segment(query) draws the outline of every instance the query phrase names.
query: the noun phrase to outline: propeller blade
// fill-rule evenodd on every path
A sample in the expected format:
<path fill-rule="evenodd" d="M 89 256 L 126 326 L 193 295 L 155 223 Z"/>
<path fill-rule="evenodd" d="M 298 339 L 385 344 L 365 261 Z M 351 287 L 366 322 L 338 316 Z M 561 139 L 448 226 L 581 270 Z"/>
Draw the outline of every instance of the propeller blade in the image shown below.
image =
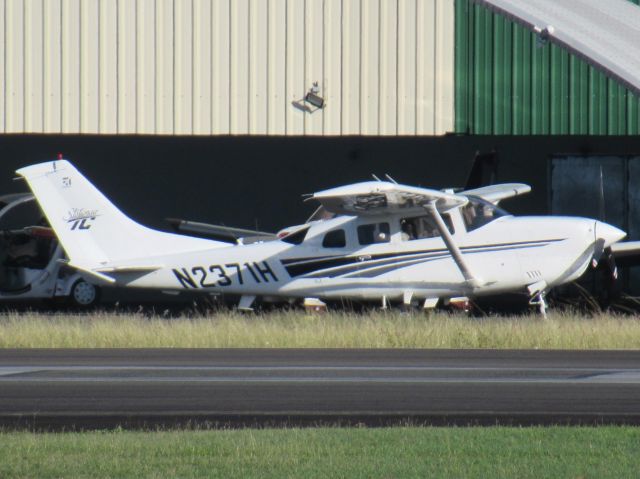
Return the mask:
<path fill-rule="evenodd" d="M 592 258 L 592 267 L 595 268 L 597 267 L 605 251 L 605 240 L 602 238 L 598 238 L 594 244 L 594 252 Z"/>
<path fill-rule="evenodd" d="M 604 240 L 598 239 L 594 247 L 594 252 L 591 263 L 594 269 L 599 267 L 606 271 L 610 277 L 614 281 L 618 279 L 618 271 L 614 255 L 611 248 L 603 248 L 604 244 Z"/>
<path fill-rule="evenodd" d="M 605 208 L 604 187 L 603 172 L 602 165 L 600 165 L 599 176 L 599 185 L 598 208 L 598 219 L 603 222 L 605 222 Z"/>
<path fill-rule="evenodd" d="M 605 252 L 605 261 L 611 277 L 615 282 L 618 278 L 618 271 L 614 256 L 611 250 L 611 248 L 607 248 Z"/>
<path fill-rule="evenodd" d="M 612 305 L 615 299 L 619 297 L 620 291 L 617 286 L 618 274 L 618 269 L 616 264 L 614 255 L 611 248 L 606 248 L 599 263 L 599 269 L 602 275 L 602 285 L 603 289 L 601 298 L 602 304 L 608 306 Z"/>

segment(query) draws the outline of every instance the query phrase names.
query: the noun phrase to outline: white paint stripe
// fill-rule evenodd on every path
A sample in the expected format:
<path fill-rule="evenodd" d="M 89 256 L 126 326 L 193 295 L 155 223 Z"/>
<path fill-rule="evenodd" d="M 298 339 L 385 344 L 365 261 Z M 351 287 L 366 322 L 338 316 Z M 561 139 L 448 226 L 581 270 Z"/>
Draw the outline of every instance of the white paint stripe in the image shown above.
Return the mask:
<path fill-rule="evenodd" d="M 42 368 L 26 367 L 0 367 L 0 376 L 8 376 L 12 375 L 28 373 L 37 372 L 46 370 Z"/>
<path fill-rule="evenodd" d="M 93 377 L 84 378 L 72 377 L 44 378 L 21 378 L 13 376 L 0 377 L 0 383 L 29 383 L 33 384 L 52 383 L 161 383 L 215 383 L 242 384 L 280 383 L 293 384 L 297 383 L 346 384 L 447 384 L 455 383 L 460 384 L 558 384 L 556 385 L 595 383 L 602 384 L 640 384 L 640 375 L 633 377 L 598 377 L 597 381 L 594 377 L 580 378 L 456 378 L 379 378 L 357 377 L 324 378 L 312 377 L 253 377 L 239 378 L 217 377 L 195 377 L 191 378 L 179 377 L 160 378 L 138 377 L 111 377 L 107 378 Z"/>
<path fill-rule="evenodd" d="M 640 374 L 640 368 L 608 368 L 574 367 L 503 367 L 465 366 L 461 367 L 455 366 L 273 366 L 269 365 L 261 366 L 131 366 L 112 365 L 102 366 L 87 366 L 72 365 L 68 366 L 6 366 L 0 367 L 0 376 L 6 371 L 8 375 L 23 372 L 50 371 L 128 371 L 132 370 L 147 371 L 186 371 L 190 370 L 197 371 L 319 371 L 449 371 L 495 371 L 518 372 L 551 372 L 568 373 L 572 372 L 581 373 L 587 372 L 600 373 L 633 373 Z"/>
<path fill-rule="evenodd" d="M 584 378 L 590 382 L 601 383 L 608 383 L 612 381 L 624 383 L 635 383 L 640 382 L 640 371 L 633 370 L 631 371 L 614 372 L 607 374 L 603 374 L 591 376 Z"/>

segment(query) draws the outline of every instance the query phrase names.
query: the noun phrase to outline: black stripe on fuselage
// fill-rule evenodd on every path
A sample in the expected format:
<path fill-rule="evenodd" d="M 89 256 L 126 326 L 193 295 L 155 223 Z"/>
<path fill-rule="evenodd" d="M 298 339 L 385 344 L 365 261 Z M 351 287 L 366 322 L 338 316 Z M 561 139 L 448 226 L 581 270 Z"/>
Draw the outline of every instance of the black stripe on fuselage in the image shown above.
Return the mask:
<path fill-rule="evenodd" d="M 371 278 L 376 277 L 396 269 L 400 269 L 417 264 L 425 263 L 451 257 L 449 253 L 436 256 L 415 259 L 411 258 L 391 261 L 387 261 L 382 264 L 371 265 L 365 264 L 363 268 L 355 268 L 350 272 L 344 272 L 340 275 L 330 276 L 331 277 L 339 276 L 349 278 Z M 497 248 L 469 251 L 465 254 L 472 254 L 488 252 L 506 251 L 518 249 L 533 248 L 537 248 L 546 246 L 546 244 L 537 244 L 539 245 Z"/>
<path fill-rule="evenodd" d="M 428 250 L 422 250 L 374 254 L 366 254 L 345 256 L 294 258 L 280 260 L 291 277 L 305 276 L 310 277 L 333 277 L 359 270 L 363 270 L 375 266 L 380 266 L 396 262 L 399 260 L 428 259 L 435 255 L 436 259 L 440 256 L 445 257 L 450 254 L 447 248 L 436 248 Z M 469 253 L 506 250 L 545 246 L 550 243 L 559 242 L 565 239 L 544 240 L 469 246 L 464 246 L 460 248 L 462 252 Z M 340 272 L 336 274 L 324 274 L 329 272 L 324 270 L 332 270 L 339 267 Z M 390 261 L 380 262 L 386 258 Z"/>
<path fill-rule="evenodd" d="M 345 275 L 355 271 L 360 271 L 371 268 L 384 266 L 390 264 L 396 264 L 399 262 L 421 260 L 439 259 L 449 256 L 448 251 L 444 250 L 432 253 L 426 253 L 411 255 L 405 255 L 379 259 L 371 259 L 364 261 L 353 262 L 341 266 L 326 268 L 310 273 L 304 276 L 309 278 L 320 277 L 335 277 Z"/>

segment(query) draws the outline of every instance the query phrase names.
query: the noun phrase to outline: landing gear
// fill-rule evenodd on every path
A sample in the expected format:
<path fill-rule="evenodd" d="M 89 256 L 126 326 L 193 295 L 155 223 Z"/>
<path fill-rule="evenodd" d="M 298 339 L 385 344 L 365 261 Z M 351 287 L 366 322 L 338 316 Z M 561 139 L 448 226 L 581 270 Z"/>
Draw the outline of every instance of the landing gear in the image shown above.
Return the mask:
<path fill-rule="evenodd" d="M 252 295 L 242 295 L 239 302 L 238 307 L 237 307 L 239 311 L 244 312 L 253 312 L 253 308 L 252 306 L 256 298 L 256 296 Z"/>
<path fill-rule="evenodd" d="M 382 296 L 381 305 L 381 309 L 383 310 L 387 310 L 389 306 L 388 303 L 387 298 L 386 296 Z"/>
<path fill-rule="evenodd" d="M 98 287 L 82 279 L 78 279 L 71 288 L 69 298 L 69 303 L 74 307 L 84 309 L 94 306 L 98 303 L 100 294 Z"/>
<path fill-rule="evenodd" d="M 540 314 L 545 318 L 547 317 L 546 315 L 547 305 L 545 299 L 549 289 L 546 281 L 542 280 L 533 284 L 532 284 L 527 287 L 530 297 L 529 304 L 532 306 L 537 306 Z"/>
<path fill-rule="evenodd" d="M 533 306 L 537 306 L 540 314 L 545 318 L 547 317 L 546 310 L 547 312 L 547 305 L 545 300 L 547 292 L 543 290 L 539 292 L 530 299 L 529 304 Z"/>

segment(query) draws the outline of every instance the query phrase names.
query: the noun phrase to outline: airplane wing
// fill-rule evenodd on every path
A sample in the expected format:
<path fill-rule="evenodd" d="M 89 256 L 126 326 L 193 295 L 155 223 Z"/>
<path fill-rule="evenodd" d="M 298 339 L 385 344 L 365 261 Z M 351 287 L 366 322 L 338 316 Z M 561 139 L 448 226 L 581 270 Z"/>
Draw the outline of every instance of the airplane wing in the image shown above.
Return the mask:
<path fill-rule="evenodd" d="M 615 243 L 610 247 L 616 262 L 620 266 L 635 266 L 640 265 L 640 241 L 627 241 L 623 242 Z"/>
<path fill-rule="evenodd" d="M 455 207 L 465 205 L 468 201 L 467 197 L 457 194 L 447 193 L 437 190 L 415 187 L 382 181 L 368 181 L 339 187 L 321 191 L 313 194 L 310 199 L 318 200 L 326 210 L 332 213 L 348 215 L 374 215 L 395 213 L 416 214 L 424 214 L 426 206 L 434 201 L 439 212 L 444 212 Z"/>
<path fill-rule="evenodd" d="M 278 238 L 275 234 L 261 231 L 244 229 L 211 224 L 172 218 L 165 218 L 176 231 L 185 234 L 192 235 L 198 237 L 236 244 L 241 241 L 244 244 L 249 244 L 260 241 L 272 241 Z"/>
<path fill-rule="evenodd" d="M 485 200 L 497 205 L 502 200 L 528 193 L 532 190 L 529 185 L 517 183 L 507 183 L 505 184 L 496 184 L 469 190 L 466 190 L 459 193 L 461 195 L 467 195 L 476 196 L 485 199 Z"/>

